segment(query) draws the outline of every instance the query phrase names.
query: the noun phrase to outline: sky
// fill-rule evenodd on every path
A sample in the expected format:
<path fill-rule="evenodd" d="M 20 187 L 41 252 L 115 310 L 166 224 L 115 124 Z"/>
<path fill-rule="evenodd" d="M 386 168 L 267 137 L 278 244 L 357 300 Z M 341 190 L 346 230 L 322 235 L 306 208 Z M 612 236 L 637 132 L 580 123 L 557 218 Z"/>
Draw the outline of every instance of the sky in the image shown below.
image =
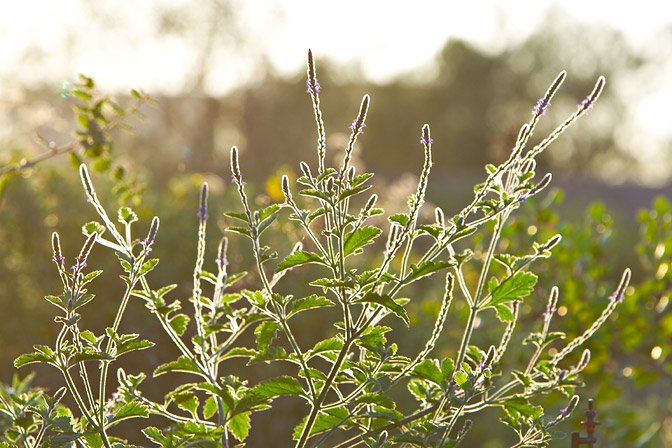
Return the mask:
<path fill-rule="evenodd" d="M 214 0 L 57 0 L 24 0 L 4 3 L 0 21 L 0 90 L 43 83 L 58 86 L 82 73 L 92 77 L 106 90 L 127 90 L 138 87 L 152 94 L 177 93 L 194 84 L 194 67 L 208 60 L 208 76 L 202 80 L 202 90 L 211 95 L 224 95 L 241 83 L 255 78 L 258 60 L 268 61 L 281 75 L 303 74 L 306 51 L 310 47 L 318 58 L 328 58 L 343 70 L 338 74 L 361 73 L 372 81 L 383 82 L 405 73 L 431 70 L 431 63 L 449 38 L 462 38 L 488 51 L 496 51 L 513 42 L 522 41 L 548 19 L 549 7 L 594 26 L 609 25 L 619 29 L 641 50 L 670 56 L 671 52 L 655 48 L 657 32 L 672 23 L 672 4 L 656 0 L 625 2 L 594 0 L 565 0 L 561 2 L 518 0 L 443 1 L 347 0 L 332 1 L 298 0 L 229 0 L 237 19 L 235 23 L 219 23 L 220 39 L 212 41 L 212 49 L 207 51 L 208 14 L 218 2 Z M 657 71 L 632 82 L 645 84 L 649 93 L 640 96 L 633 89 L 634 136 L 640 129 L 652 145 L 672 135 L 668 111 L 672 98 L 672 58 L 662 59 Z M 184 21 L 182 31 L 159 34 L 158 9 L 176 10 L 174 22 Z M 220 38 L 228 33 L 238 37 Z"/>

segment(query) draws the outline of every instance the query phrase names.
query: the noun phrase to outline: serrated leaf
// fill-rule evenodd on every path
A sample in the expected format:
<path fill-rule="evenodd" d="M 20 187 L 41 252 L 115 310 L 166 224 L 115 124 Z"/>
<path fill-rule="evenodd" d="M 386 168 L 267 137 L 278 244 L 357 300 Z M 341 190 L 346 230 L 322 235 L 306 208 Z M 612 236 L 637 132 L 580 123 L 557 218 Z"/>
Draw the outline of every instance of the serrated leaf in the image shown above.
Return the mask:
<path fill-rule="evenodd" d="M 338 198 L 339 202 L 351 196 L 358 194 L 371 188 L 371 185 L 362 185 L 358 186 L 346 189 L 341 192 Z"/>
<path fill-rule="evenodd" d="M 225 216 L 233 218 L 238 219 L 247 223 L 248 221 L 248 216 L 244 213 L 229 212 L 225 212 L 224 214 Z"/>
<path fill-rule="evenodd" d="M 495 306 L 506 302 L 523 299 L 531 294 L 537 281 L 537 276 L 530 272 L 518 272 L 500 284 L 491 292 L 490 299 L 481 307 Z"/>
<path fill-rule="evenodd" d="M 219 357 L 218 359 L 222 360 L 235 357 L 246 357 L 251 358 L 258 355 L 258 351 L 253 349 L 242 347 L 233 348 L 224 354 Z"/>
<path fill-rule="evenodd" d="M 384 407 L 390 409 L 394 409 L 395 405 L 394 401 L 386 396 L 378 393 L 366 393 L 357 398 L 356 403 L 361 404 L 376 404 Z"/>
<path fill-rule="evenodd" d="M 256 336 L 257 347 L 260 352 L 266 351 L 276 336 L 276 332 L 280 329 L 280 324 L 274 321 L 264 321 L 256 327 L 254 332 Z"/>
<path fill-rule="evenodd" d="M 380 295 L 376 293 L 372 292 L 368 292 L 361 298 L 354 301 L 356 303 L 375 303 L 380 305 L 384 307 L 392 312 L 404 321 L 405 325 L 409 326 L 410 321 L 407 313 L 405 309 L 398 303 L 393 299 L 387 295 Z"/>
<path fill-rule="evenodd" d="M 234 436 L 237 440 L 242 441 L 248 436 L 250 428 L 251 428 L 250 417 L 251 412 L 244 412 L 234 416 L 229 420 L 228 425 L 228 429 Z"/>
<path fill-rule="evenodd" d="M 469 381 L 467 374 L 463 371 L 461 370 L 457 370 L 459 371 L 455 372 L 454 379 L 457 384 L 461 387 L 463 388 Z"/>
<path fill-rule="evenodd" d="M 189 316 L 182 314 L 177 314 L 170 319 L 169 324 L 170 326 L 175 332 L 178 336 L 182 336 L 186 330 L 187 327 L 190 320 Z"/>
<path fill-rule="evenodd" d="M 251 238 L 251 235 L 249 229 L 245 227 L 235 226 L 230 226 L 226 228 L 226 231 L 234 232 Z"/>
<path fill-rule="evenodd" d="M 49 302 L 65 311 L 67 311 L 67 299 L 62 295 L 58 296 L 48 295 L 44 297 Z"/>
<path fill-rule="evenodd" d="M 323 352 L 330 351 L 337 351 L 342 349 L 343 345 L 343 341 L 337 337 L 333 337 L 319 342 L 312 348 L 311 352 L 311 356 L 313 356 Z"/>
<path fill-rule="evenodd" d="M 88 350 L 81 352 L 75 353 L 72 360 L 68 365 L 73 365 L 80 362 L 91 360 L 113 360 L 116 358 L 109 353 L 89 351 Z"/>
<path fill-rule="evenodd" d="M 143 264 L 141 268 L 140 273 L 141 276 L 146 274 L 152 270 L 159 262 L 159 258 L 155 258 L 147 261 Z"/>
<path fill-rule="evenodd" d="M 416 230 L 420 230 L 425 232 L 430 235 L 436 239 L 438 239 L 444 230 L 444 228 L 440 226 L 436 225 L 419 225 Z"/>
<path fill-rule="evenodd" d="M 121 207 L 118 212 L 118 221 L 123 224 L 127 225 L 132 223 L 138 221 L 138 218 L 136 213 L 132 211 L 129 207 Z"/>
<path fill-rule="evenodd" d="M 304 392 L 302 386 L 296 378 L 287 375 L 283 375 L 260 383 L 253 388 L 251 392 L 257 396 L 263 398 L 270 398 L 283 395 L 302 395 Z"/>
<path fill-rule="evenodd" d="M 186 372 L 197 373 L 201 373 L 201 370 L 198 368 L 193 360 L 184 356 L 180 356 L 177 360 L 167 363 L 165 363 L 157 367 L 154 371 L 154 376 L 158 376 L 164 373 L 172 371 Z"/>
<path fill-rule="evenodd" d="M 112 422 L 116 424 L 116 423 L 125 419 L 140 417 L 145 418 L 149 417 L 149 410 L 148 406 L 142 403 L 135 401 L 125 404 L 116 412 L 112 418 Z"/>
<path fill-rule="evenodd" d="M 300 251 L 295 251 L 288 256 L 276 267 L 275 272 L 280 272 L 287 269 L 300 265 L 307 263 L 313 263 L 326 264 L 318 254 L 310 252 Z"/>
<path fill-rule="evenodd" d="M 326 307 L 332 306 L 335 304 L 330 300 L 323 296 L 318 296 L 314 294 L 308 297 L 298 299 L 293 302 L 291 310 L 288 315 L 288 317 L 292 316 L 302 311 L 313 308 Z"/>
<path fill-rule="evenodd" d="M 350 412 L 343 406 L 333 408 L 321 411 L 316 418 L 313 426 L 310 432 L 310 436 L 317 434 L 330 429 L 334 426 L 342 422 L 345 424 L 351 423 L 347 418 Z M 293 438 L 298 441 L 304 428 L 307 417 L 305 417 L 301 423 L 295 427 L 293 434 Z"/>
<path fill-rule="evenodd" d="M 496 312 L 498 319 L 502 322 L 509 322 L 513 321 L 513 313 L 510 307 L 506 304 L 498 304 L 500 305 L 495 305 Z"/>
<path fill-rule="evenodd" d="M 427 261 L 423 262 L 418 265 L 411 264 L 412 276 L 411 281 L 414 281 L 426 276 L 430 275 L 442 269 L 448 268 L 454 266 L 456 262 L 452 261 Z"/>
<path fill-rule="evenodd" d="M 391 223 L 395 223 L 401 226 L 401 227 L 405 227 L 408 223 L 409 217 L 407 214 L 399 213 L 397 214 L 391 215 L 388 219 Z"/>
<path fill-rule="evenodd" d="M 14 360 L 14 366 L 17 368 L 21 367 L 27 364 L 38 362 L 43 362 L 52 363 L 54 359 L 42 353 L 31 353 L 29 354 L 23 354 L 18 357 Z"/>
<path fill-rule="evenodd" d="M 439 367 L 438 360 L 434 359 L 426 359 L 412 369 L 412 375 L 428 380 L 438 385 L 444 380 L 444 375 Z"/>
<path fill-rule="evenodd" d="M 209 396 L 211 397 L 208 397 L 204 404 L 203 409 L 203 415 L 206 419 L 210 419 L 218 410 L 218 406 L 217 401 L 214 396 Z"/>
<path fill-rule="evenodd" d="M 330 203 L 331 197 L 330 199 L 330 195 L 322 191 L 313 189 L 304 189 L 299 192 L 300 194 L 305 196 L 314 197 Z"/>
<path fill-rule="evenodd" d="M 372 243 L 374 239 L 382 233 L 382 230 L 373 226 L 365 226 L 355 230 L 355 231 L 347 234 L 344 239 L 344 245 L 343 252 L 345 257 L 354 253 L 364 246 Z"/>

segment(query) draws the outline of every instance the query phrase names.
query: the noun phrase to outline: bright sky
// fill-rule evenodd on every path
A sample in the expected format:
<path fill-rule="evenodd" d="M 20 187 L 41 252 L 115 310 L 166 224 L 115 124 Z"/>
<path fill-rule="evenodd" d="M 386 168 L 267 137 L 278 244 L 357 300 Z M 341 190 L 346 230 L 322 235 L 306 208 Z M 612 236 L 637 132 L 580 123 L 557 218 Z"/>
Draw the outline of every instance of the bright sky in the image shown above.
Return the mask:
<path fill-rule="evenodd" d="M 254 56 L 267 58 L 283 74 L 297 74 L 303 71 L 306 51 L 309 46 L 318 57 L 328 57 L 342 67 L 357 67 L 371 80 L 384 81 L 396 75 L 431 65 L 432 59 L 450 37 L 460 37 L 495 51 L 508 43 L 507 39 L 522 40 L 539 26 L 552 2 L 521 0 L 439 1 L 351 0 L 327 1 L 305 0 L 232 0 L 244 38 L 262 52 Z M 47 81 L 57 87 L 64 80 L 73 80 L 79 72 L 92 77 L 106 90 L 140 88 L 155 94 L 181 91 L 190 79 L 206 26 L 188 30 L 191 39 L 174 37 L 155 39 L 157 6 L 174 5 L 208 9 L 214 0 L 98 0 L 91 2 L 84 0 L 22 0 L 4 3 L 0 22 L 0 89 Z M 554 6 L 579 20 L 594 25 L 606 24 L 620 28 L 643 52 L 659 30 L 672 24 L 672 3 L 658 0 L 617 1 L 609 0 L 565 0 Z M 660 71 L 642 80 L 652 93 L 636 105 L 633 113 L 639 126 L 653 139 L 672 136 L 668 111 L 672 98 L 672 60 L 661 60 Z M 254 77 L 254 67 L 236 56 L 220 52 L 206 82 L 208 93 L 223 94 L 240 82 Z M 672 52 L 660 50 L 660 54 L 669 56 Z"/>

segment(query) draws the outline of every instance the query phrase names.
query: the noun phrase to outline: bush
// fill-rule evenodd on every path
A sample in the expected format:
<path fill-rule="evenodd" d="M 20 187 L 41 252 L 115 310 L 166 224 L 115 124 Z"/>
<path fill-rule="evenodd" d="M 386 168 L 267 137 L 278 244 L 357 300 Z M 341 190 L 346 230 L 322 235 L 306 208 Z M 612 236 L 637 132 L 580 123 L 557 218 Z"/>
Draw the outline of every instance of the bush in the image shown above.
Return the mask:
<path fill-rule="evenodd" d="M 284 426 L 292 426 L 295 446 L 457 446 L 469 438 L 470 427 L 486 425 L 493 409 L 515 435 L 511 447 L 546 446 L 557 434 L 551 432 L 577 408 L 579 375 L 591 359 L 587 349 L 571 367 L 565 358 L 582 346 L 612 314 L 626 294 L 631 272 L 626 270 L 599 317 L 568 343 L 559 343 L 565 333 L 550 330 L 559 299 L 558 287 L 550 287 L 542 318 L 521 315 L 521 303 L 533 293 L 539 277 L 529 268 L 548 257 L 561 240 L 559 233 L 516 254 L 501 244 L 512 214 L 551 183 L 550 173 L 535 181 L 536 158 L 567 128 L 593 107 L 605 84 L 604 77 L 565 122 L 535 146 L 529 145 L 532 134 L 566 75 L 562 72 L 533 109 L 531 120 L 522 127 L 509 158 L 498 166 L 486 165 L 486 180 L 474 189 L 474 199 L 450 219 L 436 207 L 434 223 L 419 222 L 431 170 L 433 142 L 428 124 L 421 128 L 420 142 L 425 158 L 416 191 L 408 200 L 408 211 L 387 216 L 389 226 L 384 244 L 376 193 L 360 201 L 374 174 L 357 172 L 351 163 L 357 140 L 364 130 L 370 98 L 365 94 L 339 168 L 325 166 L 326 141 L 314 62 L 309 52 L 307 89 L 313 104 L 318 137 L 316 173 L 303 161 L 297 197 L 287 176 L 281 178 L 283 201 L 255 210 L 249 199 L 237 148 L 231 149 L 231 173 L 243 210 L 224 213 L 233 224 L 226 229 L 249 242 L 257 278 L 250 289 L 237 287 L 247 272 L 230 272 L 227 237 L 220 239 L 212 271 L 206 265 L 206 238 L 209 215 L 207 182 L 202 185 L 197 209 L 198 229 L 190 314 L 183 313 L 181 300 L 169 298 L 178 285 L 152 286 L 148 276 L 159 264 L 150 254 L 159 237 L 159 217 L 154 217 L 147 233 L 139 237 L 132 232 L 139 216 L 128 207 L 119 208 L 115 223 L 98 197 L 85 164 L 79 170 L 86 196 L 102 222 L 89 222 L 82 227 L 86 239 L 71 266 L 66 261 L 58 232 L 52 235 L 53 258 L 63 285 L 63 293 L 45 297 L 58 311 L 59 333 L 53 345 L 35 345 L 35 350 L 16 359 L 17 368 L 35 362 L 50 365 L 61 374 L 66 385 L 50 396 L 17 379 L 13 388 L 2 390 L 0 410 L 8 417 L 4 446 L 130 446 L 117 426 L 125 420 L 160 416 L 163 428 L 147 424 L 141 432 L 153 443 L 165 447 L 212 446 L 242 446 L 253 430 L 253 416 L 288 399 L 305 403 L 303 417 L 298 423 L 277 413 Z M 166 393 L 163 400 L 154 400 L 142 393 L 148 374 L 117 368 L 117 390 L 108 396 L 110 369 L 122 355 L 154 346 L 137 333 L 121 334 L 120 325 L 132 297 L 141 300 L 180 354 L 158 366 L 152 375 L 187 374 L 189 379 Z M 100 334 L 82 327 L 80 310 L 96 298 L 85 289 L 104 271 L 87 269 L 90 254 L 98 245 L 113 250 L 123 270 L 124 289 L 114 321 Z M 445 272 L 441 303 L 428 336 L 410 356 L 400 353 L 398 342 L 415 333 L 407 307 L 427 293 L 421 285 Z M 277 253 L 264 243 L 278 219 L 292 221 L 308 240 L 298 243 L 276 264 Z M 460 301 L 466 324 L 450 356 L 430 357 L 445 330 L 453 301 Z M 255 384 L 227 369 L 235 357 L 265 369 L 264 378 Z M 508 350 L 521 318 L 535 319 L 535 329 L 523 340 L 527 350 Z M 306 320 L 318 321 L 328 336 L 320 339 L 299 332 Z M 543 397 L 553 391 L 565 395 L 566 406 L 552 413 Z M 74 401 L 70 407 L 60 403 L 66 395 Z M 251 331 L 255 340 L 245 342 Z"/>

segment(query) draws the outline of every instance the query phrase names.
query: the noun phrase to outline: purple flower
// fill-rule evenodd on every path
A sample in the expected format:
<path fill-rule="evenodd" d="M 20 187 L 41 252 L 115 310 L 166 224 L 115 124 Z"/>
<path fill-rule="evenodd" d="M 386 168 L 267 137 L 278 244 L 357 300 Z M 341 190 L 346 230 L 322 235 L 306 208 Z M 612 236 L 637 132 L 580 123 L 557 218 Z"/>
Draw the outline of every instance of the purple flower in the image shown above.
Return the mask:
<path fill-rule="evenodd" d="M 568 412 L 567 408 L 564 408 L 560 410 L 560 414 L 563 418 L 568 416 L 569 414 L 569 410 Z"/>
<path fill-rule="evenodd" d="M 588 96 L 580 102 L 576 107 L 582 110 L 589 111 L 592 109 L 594 103 L 591 101 L 590 96 Z"/>
<path fill-rule="evenodd" d="M 232 174 L 232 179 L 231 183 L 239 183 L 242 185 L 246 185 L 246 181 L 245 183 L 242 179 L 242 174 L 241 176 L 237 178 L 235 174 Z"/>
<path fill-rule="evenodd" d="M 616 301 L 617 303 L 621 303 L 624 299 L 624 292 L 621 292 L 617 291 L 609 297 L 609 300 L 612 301 Z"/>
<path fill-rule="evenodd" d="M 427 137 L 423 136 L 420 140 L 420 143 L 424 145 L 428 145 L 433 143 L 433 139 L 431 137 Z"/>
<path fill-rule="evenodd" d="M 307 91 L 305 92 L 312 94 L 312 95 L 316 95 L 320 92 L 321 88 L 321 87 L 316 77 L 314 80 L 307 80 Z"/>
<path fill-rule="evenodd" d="M 62 265 L 64 263 L 65 259 L 64 257 L 60 256 L 53 255 L 52 260 L 53 261 L 57 263 Z"/>
<path fill-rule="evenodd" d="M 208 216 L 208 211 L 206 207 L 201 206 L 200 208 L 199 206 L 197 213 L 197 217 L 200 219 L 207 220 L 209 215 Z"/>
<path fill-rule="evenodd" d="M 540 116 L 545 114 L 549 108 L 550 108 L 551 104 L 546 98 L 542 98 L 538 100 L 537 104 L 533 110 L 531 115 L 538 115 Z"/>
<path fill-rule="evenodd" d="M 482 371 L 491 371 L 492 369 L 491 365 L 486 365 L 485 362 L 482 362 L 478 364 L 478 366 L 481 370 Z"/>
<path fill-rule="evenodd" d="M 358 134 L 363 133 L 363 130 L 366 126 L 366 124 L 360 121 L 354 120 L 352 124 L 349 128 L 356 132 Z"/>
<path fill-rule="evenodd" d="M 77 263 L 71 267 L 72 270 L 77 271 L 78 271 L 87 266 L 85 261 L 82 261 L 80 257 L 79 256 L 74 258 Z"/>
<path fill-rule="evenodd" d="M 148 238 L 143 239 L 140 243 L 143 247 L 146 253 L 150 253 L 152 249 L 151 246 L 153 245 L 154 241 L 153 241 Z"/>

